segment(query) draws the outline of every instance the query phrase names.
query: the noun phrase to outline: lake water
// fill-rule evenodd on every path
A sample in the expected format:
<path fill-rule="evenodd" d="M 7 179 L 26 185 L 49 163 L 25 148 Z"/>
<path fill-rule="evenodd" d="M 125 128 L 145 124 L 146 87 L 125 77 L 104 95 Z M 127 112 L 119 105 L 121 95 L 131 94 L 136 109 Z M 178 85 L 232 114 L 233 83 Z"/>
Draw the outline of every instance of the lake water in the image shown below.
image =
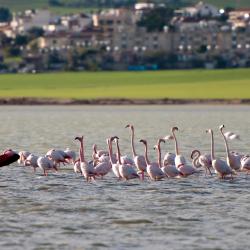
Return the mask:
<path fill-rule="evenodd" d="M 215 177 L 207 177 L 199 175 L 181 179 L 168 179 L 158 182 L 133 180 L 128 182 L 116 180 L 111 172 L 105 179 L 88 183 L 68 169 L 55 173 L 50 173 L 48 177 L 44 177 L 39 170 L 35 175 L 30 168 L 24 168 L 15 163 L 8 167 L 1 168 L 0 183 L 0 249 L 171 249 L 250 249 L 250 178 L 240 173 L 233 181 L 222 181 Z M 0 106 L 0 119 L 1 149 L 10 148 L 17 150 L 28 150 L 38 155 L 43 155 L 51 148 L 65 149 L 67 147 L 78 151 L 78 143 L 73 140 L 75 136 L 84 135 L 86 146 L 86 157 L 90 159 L 92 143 L 97 143 L 99 148 L 106 148 L 105 138 L 115 135 L 119 136 L 122 154 L 131 154 L 129 142 L 130 131 L 124 128 L 129 122 L 135 125 L 136 147 L 137 153 L 143 153 L 143 146 L 136 141 L 143 138 L 148 140 L 150 147 L 150 159 L 156 159 L 156 153 L 152 148 L 158 138 L 169 134 L 171 126 L 178 126 L 180 130 L 177 134 L 181 153 L 188 157 L 193 149 L 198 148 L 205 153 L 210 153 L 210 136 L 204 132 L 208 128 L 214 128 L 216 156 L 225 157 L 225 150 L 222 138 L 218 130 L 219 125 L 225 124 L 226 129 L 240 134 L 243 140 L 230 142 L 230 149 L 244 153 L 250 153 L 250 106 L 223 106 L 96 106 Z M 161 149 L 173 152 L 174 148 L 173 142 L 168 142 Z"/>

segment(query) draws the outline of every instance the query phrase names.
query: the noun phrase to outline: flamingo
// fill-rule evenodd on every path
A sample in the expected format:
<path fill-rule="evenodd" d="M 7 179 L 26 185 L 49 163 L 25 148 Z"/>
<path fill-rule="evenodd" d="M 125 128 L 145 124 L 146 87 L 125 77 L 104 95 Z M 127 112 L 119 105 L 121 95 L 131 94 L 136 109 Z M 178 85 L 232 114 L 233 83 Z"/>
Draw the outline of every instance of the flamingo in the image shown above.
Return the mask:
<path fill-rule="evenodd" d="M 25 166 L 24 163 L 24 162 L 31 153 L 27 151 L 21 151 L 18 153 L 20 157 L 18 160 L 18 162 L 21 166 L 21 164 Z"/>
<path fill-rule="evenodd" d="M 108 156 L 108 152 L 104 150 L 98 150 L 97 152 L 97 145 L 95 144 L 94 143 L 92 147 L 93 151 L 92 153 L 92 157 L 94 164 L 94 166 L 98 164 L 99 162 L 103 160 L 103 157 L 101 156 Z"/>
<path fill-rule="evenodd" d="M 164 173 L 161 169 L 159 164 L 155 162 L 151 163 L 148 158 L 148 148 L 147 141 L 143 139 L 141 139 L 140 142 L 144 144 L 145 148 L 145 158 L 147 166 L 147 172 L 151 180 L 156 180 L 154 181 L 160 180 L 166 177 Z M 159 151 L 158 149 L 158 153 L 159 155 Z"/>
<path fill-rule="evenodd" d="M 165 166 L 170 165 L 172 166 L 175 165 L 175 157 L 176 155 L 174 153 L 168 152 L 164 155 L 163 161 L 163 165 Z M 167 140 L 172 140 L 174 139 L 173 135 L 168 135 L 164 137 L 165 142 Z"/>
<path fill-rule="evenodd" d="M 241 140 L 239 135 L 234 133 L 230 131 L 226 132 L 225 131 L 224 136 L 228 139 L 232 140 L 236 139 Z"/>
<path fill-rule="evenodd" d="M 86 160 L 85 162 L 84 154 L 83 137 L 83 136 L 79 137 L 75 137 L 75 140 L 79 140 L 80 144 L 79 154 L 80 158 L 80 166 L 82 174 L 87 181 L 90 181 L 91 179 L 91 177 L 95 177 L 95 175 L 94 166 L 88 162 Z"/>
<path fill-rule="evenodd" d="M 250 173 L 250 156 L 248 155 L 246 155 L 242 157 L 241 160 L 241 171 L 247 171 L 247 175 L 248 174 Z"/>
<path fill-rule="evenodd" d="M 12 149 L 8 149 L 6 150 L 1 154 L 0 155 L 0 167 L 6 166 L 16 161 L 20 158 L 19 154 L 18 154 L 14 151 Z"/>
<path fill-rule="evenodd" d="M 129 124 L 124 128 L 130 128 L 131 132 L 131 146 L 132 150 L 133 158 L 135 165 L 137 168 L 140 173 L 141 171 L 141 177 L 143 181 L 144 179 L 144 174 L 146 170 L 147 166 L 145 159 L 146 158 L 142 155 L 137 155 L 135 150 L 134 141 L 134 126 Z"/>
<path fill-rule="evenodd" d="M 175 154 L 169 153 L 169 152 L 165 154 L 163 161 L 163 167 L 162 165 L 161 170 L 165 173 L 167 177 L 172 177 L 172 178 L 176 177 L 180 175 L 180 173 L 176 167 L 175 164 Z M 165 141 L 167 141 L 164 139 L 160 139 Z M 159 144 L 159 141 L 158 142 Z"/>
<path fill-rule="evenodd" d="M 36 172 L 36 168 L 37 168 L 39 167 L 37 162 L 38 158 L 39 157 L 33 154 L 30 154 L 26 159 L 24 162 L 25 166 L 29 166 L 33 167 L 34 172 Z"/>
<path fill-rule="evenodd" d="M 233 178 L 232 173 L 233 173 L 231 168 L 228 166 L 226 162 L 220 159 L 216 158 L 215 159 L 214 148 L 214 143 L 213 130 L 211 129 L 207 129 L 206 132 L 211 134 L 211 153 L 212 165 L 217 174 L 223 179 L 224 179 L 226 175 L 231 175 L 232 180 Z"/>
<path fill-rule="evenodd" d="M 175 133 L 175 131 L 178 131 L 178 128 L 176 127 L 174 127 L 171 129 L 172 133 L 175 143 L 175 155 L 176 153 L 175 161 L 175 165 L 178 170 L 183 177 L 186 177 L 195 173 L 197 173 L 197 169 L 192 166 L 186 164 L 186 160 L 185 160 L 184 156 L 183 156 L 179 154 L 179 150 L 177 141 Z"/>
<path fill-rule="evenodd" d="M 57 168 L 54 164 L 53 161 L 49 159 L 49 158 L 45 156 L 40 156 L 42 157 L 38 157 L 37 162 L 37 166 L 38 164 L 39 168 L 41 168 L 44 174 L 44 176 L 48 176 L 48 171 L 51 170 L 55 169 L 57 172 Z"/>
<path fill-rule="evenodd" d="M 205 168 L 205 175 L 207 175 L 207 171 L 209 172 L 212 177 L 212 175 L 211 171 L 212 165 L 211 155 L 209 154 L 205 154 L 201 155 L 201 152 L 198 150 L 193 150 L 191 153 L 191 157 L 193 164 L 193 166 L 197 168 L 201 166 Z"/>
<path fill-rule="evenodd" d="M 60 163 L 67 163 L 67 160 L 65 160 L 71 158 L 62 150 L 58 150 L 52 149 L 50 150 L 46 153 L 46 156 L 53 161 L 56 166 L 58 165 L 60 168 Z"/>
<path fill-rule="evenodd" d="M 109 154 L 111 157 L 110 156 L 110 161 L 112 169 L 113 172 L 116 177 L 120 180 L 122 177 L 119 171 L 119 162 L 117 162 L 116 157 L 113 153 L 112 150 L 112 141 L 116 138 L 117 138 L 119 137 L 115 136 L 107 139 L 106 140 L 108 147 Z M 113 156 L 115 157 L 112 157 Z"/>
<path fill-rule="evenodd" d="M 76 152 L 72 150 L 71 150 L 68 148 L 67 147 L 65 151 L 64 149 L 64 154 L 65 152 L 68 157 L 65 159 L 68 163 L 73 163 L 73 165 L 76 159 Z"/>
<path fill-rule="evenodd" d="M 74 162 L 74 167 L 73 168 L 75 173 L 78 174 L 78 173 L 82 174 L 80 160 L 81 159 L 77 160 Z"/>
<path fill-rule="evenodd" d="M 227 159 L 226 159 L 228 166 L 229 166 L 233 169 L 235 170 L 239 170 L 241 166 L 241 155 L 237 155 L 234 153 L 230 153 L 228 143 L 226 137 L 223 132 L 223 128 L 225 128 L 224 124 L 223 126 L 222 124 L 219 128 L 224 140 L 225 146 L 226 147 Z"/>
<path fill-rule="evenodd" d="M 119 145 L 118 138 L 115 138 L 116 145 L 117 149 L 118 156 L 119 168 L 119 173 L 123 179 L 127 180 L 137 178 L 139 178 L 139 176 L 136 172 L 132 165 L 128 164 L 122 163 L 121 159 L 121 155 Z"/>

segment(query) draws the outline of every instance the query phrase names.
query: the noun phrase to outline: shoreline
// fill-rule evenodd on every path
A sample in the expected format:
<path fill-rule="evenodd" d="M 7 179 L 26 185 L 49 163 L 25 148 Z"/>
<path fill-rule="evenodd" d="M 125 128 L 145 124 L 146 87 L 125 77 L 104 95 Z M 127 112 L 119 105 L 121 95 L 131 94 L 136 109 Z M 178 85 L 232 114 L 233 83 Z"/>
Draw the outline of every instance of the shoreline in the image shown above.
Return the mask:
<path fill-rule="evenodd" d="M 9 105 L 184 105 L 188 104 L 199 105 L 224 105 L 228 104 L 235 105 L 250 105 L 250 99 L 176 99 L 172 98 L 154 99 L 131 99 L 121 98 L 115 99 L 111 98 L 95 99 L 84 99 L 80 100 L 72 99 L 66 99 L 44 98 L 28 98 L 0 98 L 0 106 Z"/>

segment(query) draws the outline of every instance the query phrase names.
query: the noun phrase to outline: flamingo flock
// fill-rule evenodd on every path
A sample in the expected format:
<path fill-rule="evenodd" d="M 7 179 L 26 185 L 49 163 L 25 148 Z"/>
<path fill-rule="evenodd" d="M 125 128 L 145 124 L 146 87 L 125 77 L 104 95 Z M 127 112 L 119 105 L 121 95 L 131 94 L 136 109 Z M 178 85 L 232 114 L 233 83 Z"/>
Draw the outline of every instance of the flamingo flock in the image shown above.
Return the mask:
<path fill-rule="evenodd" d="M 75 137 L 75 141 L 79 143 L 79 156 L 73 151 L 68 148 L 66 150 L 50 149 L 44 156 L 38 156 L 28 151 L 22 151 L 18 154 L 10 149 L 4 152 L 0 156 L 0 166 L 8 165 L 13 162 L 18 160 L 18 163 L 23 166 L 32 167 L 34 172 L 38 169 L 42 170 L 43 174 L 47 176 L 49 171 L 60 171 L 63 165 L 72 165 L 72 170 L 77 174 L 81 175 L 88 182 L 95 179 L 102 178 L 111 172 L 119 180 L 141 179 L 143 181 L 147 178 L 153 181 L 162 180 L 166 178 L 182 178 L 194 175 L 198 175 L 205 171 L 205 176 L 209 175 L 211 176 L 216 175 L 222 179 L 228 178 L 233 179 L 237 172 L 243 172 L 250 173 L 250 156 L 230 151 L 228 140 L 240 139 L 239 135 L 232 132 L 224 132 L 225 125 L 221 125 L 218 130 L 221 135 L 224 142 L 226 155 L 224 160 L 215 156 L 214 139 L 214 132 L 211 128 L 205 131 L 209 134 L 211 139 L 211 144 L 210 153 L 201 154 L 200 149 L 194 149 L 191 153 L 191 163 L 181 154 L 177 138 L 178 127 L 171 128 L 171 134 L 159 139 L 154 147 L 157 155 L 157 161 L 150 161 L 148 153 L 149 146 L 146 138 L 135 140 L 135 129 L 131 123 L 124 127 L 130 129 L 130 137 L 132 157 L 128 155 L 122 155 L 119 143 L 119 136 L 113 136 L 106 139 L 107 148 L 98 150 L 95 143 L 92 148 L 93 151 L 91 159 L 86 160 L 84 141 L 83 135 Z M 174 153 L 170 152 L 165 153 L 162 160 L 162 146 L 171 141 L 174 141 Z M 136 147 L 144 147 L 144 155 L 140 155 L 136 153 Z M 117 152 L 114 153 L 114 146 Z"/>

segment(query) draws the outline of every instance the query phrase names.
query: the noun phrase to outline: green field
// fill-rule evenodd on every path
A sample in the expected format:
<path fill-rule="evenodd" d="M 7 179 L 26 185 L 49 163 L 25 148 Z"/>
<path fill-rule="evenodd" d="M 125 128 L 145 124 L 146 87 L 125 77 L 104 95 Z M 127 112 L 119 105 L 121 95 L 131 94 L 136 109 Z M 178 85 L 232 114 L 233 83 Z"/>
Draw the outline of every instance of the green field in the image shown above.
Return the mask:
<path fill-rule="evenodd" d="M 250 98 L 250 69 L 236 69 L 232 70 L 195 70 L 185 71 L 181 70 L 148 72 L 111 72 L 81 73 L 62 73 L 40 74 L 24 74 L 0 75 L 0 97 L 29 97 L 71 99 L 87 99 L 110 98 L 136 98 L 143 99 L 178 98 L 193 99 L 191 98 L 212 99 L 216 98 L 235 99 Z"/>
<path fill-rule="evenodd" d="M 47 8 L 49 7 L 48 2 L 48 0 L 37 0 L 33 1 L 25 0 L 0 0 L 0 6 L 4 6 L 9 8 L 15 11 L 34 8 L 33 9 L 43 8 Z M 222 7 L 228 6 L 241 8 L 239 7 L 250 7 L 250 1 L 248 0 L 204 0 L 204 2 L 214 4 L 215 6 Z M 50 9 L 54 12 L 61 13 L 70 13 L 82 11 L 89 11 L 89 9 L 82 8 L 70 8 L 60 7 L 58 8 L 52 8 Z M 78 2 L 75 0 L 61 0 L 61 2 Z M 196 0 L 191 0 L 188 2 L 192 3 L 196 3 L 200 1 Z"/>

